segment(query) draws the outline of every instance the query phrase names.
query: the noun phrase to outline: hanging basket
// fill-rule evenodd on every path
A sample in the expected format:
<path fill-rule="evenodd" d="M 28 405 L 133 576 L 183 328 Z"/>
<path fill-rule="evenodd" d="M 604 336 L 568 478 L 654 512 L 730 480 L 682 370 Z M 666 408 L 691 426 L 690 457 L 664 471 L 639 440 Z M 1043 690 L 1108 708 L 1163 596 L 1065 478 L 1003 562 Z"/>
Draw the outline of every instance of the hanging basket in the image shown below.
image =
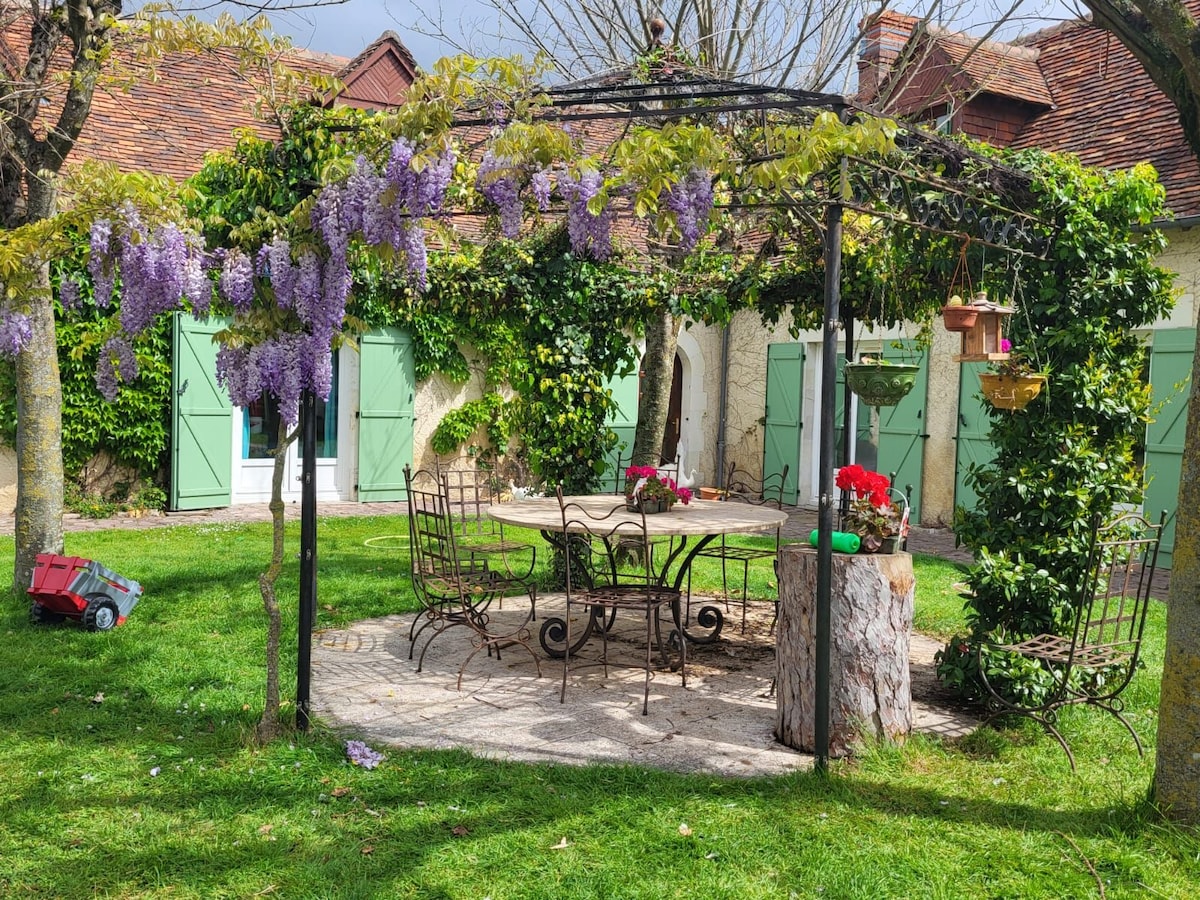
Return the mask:
<path fill-rule="evenodd" d="M 945 305 L 941 311 L 945 330 L 952 332 L 969 332 L 975 325 L 980 312 L 979 308 L 969 304 Z"/>
<path fill-rule="evenodd" d="M 980 379 L 984 396 L 994 406 L 1001 409 L 1016 410 L 1022 409 L 1039 394 L 1047 378 L 1041 375 L 1003 375 L 995 373 L 980 373 Z"/>
<path fill-rule="evenodd" d="M 904 364 L 848 363 L 844 366 L 846 382 L 852 391 L 870 406 L 878 407 L 895 405 L 912 390 L 920 367 L 916 365 Z"/>

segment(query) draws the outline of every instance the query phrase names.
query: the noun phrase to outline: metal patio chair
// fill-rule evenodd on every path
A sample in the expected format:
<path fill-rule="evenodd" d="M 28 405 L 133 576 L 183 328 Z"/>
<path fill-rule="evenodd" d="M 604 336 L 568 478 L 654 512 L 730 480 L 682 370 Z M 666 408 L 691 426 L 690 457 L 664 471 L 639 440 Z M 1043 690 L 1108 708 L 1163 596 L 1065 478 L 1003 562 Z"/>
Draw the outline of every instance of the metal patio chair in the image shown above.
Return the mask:
<path fill-rule="evenodd" d="M 408 658 L 413 659 L 417 643 L 424 639 L 417 662 L 417 671 L 421 672 L 427 650 L 434 640 L 450 628 L 463 627 L 471 632 L 472 649 L 460 666 L 457 683 L 461 690 L 463 671 L 482 648 L 499 658 L 501 649 L 517 645 L 523 647 L 533 657 L 540 678 L 540 663 L 530 644 L 531 634 L 529 626 L 536 600 L 536 583 L 530 578 L 520 578 L 489 568 L 484 559 L 463 553 L 456 543 L 458 521 L 452 513 L 446 481 L 435 473 L 405 466 L 404 473 L 408 499 L 412 587 L 423 608 L 409 629 L 410 650 Z M 528 594 L 531 609 L 522 617 L 515 613 L 509 618 L 498 618 L 491 610 L 492 603 L 518 591 Z"/>
<path fill-rule="evenodd" d="M 723 594 L 726 610 L 729 610 L 729 578 L 728 571 L 730 564 L 741 564 L 743 568 L 743 581 L 740 594 L 742 609 L 742 632 L 746 626 L 748 578 L 750 565 L 755 560 L 777 560 L 781 539 L 781 526 L 775 530 L 773 547 L 767 548 L 737 546 L 729 543 L 726 535 L 722 534 L 719 543 L 712 544 L 697 553 L 697 558 L 718 559 L 721 563 Z M 768 474 L 759 479 L 733 462 L 730 467 L 721 498 L 722 502 L 741 502 L 756 505 L 767 505 L 782 510 L 783 489 L 790 468 L 786 464 L 781 472 Z M 689 567 L 687 591 L 688 616 L 690 616 L 691 592 L 691 571 Z"/>
<path fill-rule="evenodd" d="M 564 671 L 559 701 L 564 703 L 567 683 L 575 656 L 597 632 L 602 642 L 599 660 L 593 664 L 602 666 L 607 678 L 610 661 L 609 651 L 614 624 L 619 612 L 626 611 L 642 617 L 645 623 L 644 691 L 642 715 L 648 715 L 649 689 L 656 651 L 663 666 L 680 670 L 682 684 L 686 688 L 686 641 L 677 633 L 680 591 L 660 584 L 650 565 L 650 550 L 644 513 L 629 513 L 623 501 L 602 512 L 592 511 L 564 497 L 560 487 L 557 493 L 562 519 L 563 547 L 576 547 L 587 557 L 583 565 L 567 564 L 566 611 L 563 618 L 548 619 L 541 628 L 543 646 L 560 645 Z M 666 638 L 663 634 L 661 612 L 665 606 L 674 628 Z M 582 618 L 583 634 L 574 634 L 575 621 Z"/>
<path fill-rule="evenodd" d="M 536 564 L 537 550 L 536 545 L 506 536 L 504 526 L 489 517 L 487 507 L 503 501 L 505 494 L 498 484 L 494 470 L 480 465 L 476 457 L 465 456 L 445 462 L 438 460 L 434 472 L 444 481 L 449 507 L 456 521 L 456 541 L 459 551 L 472 561 L 482 560 L 492 569 L 503 572 L 508 579 L 519 584 L 530 578 Z M 536 607 L 532 615 L 536 621 Z"/>
<path fill-rule="evenodd" d="M 1121 695 L 1137 671 L 1142 636 L 1166 513 L 1162 513 L 1158 524 L 1151 524 L 1143 515 L 1124 513 L 1102 526 L 1094 521 L 1086 577 L 1071 600 L 1075 617 L 1063 634 L 1040 634 L 1017 642 L 981 645 L 978 651 L 980 675 L 988 694 L 989 720 L 1005 713 L 1024 716 L 1040 723 L 1062 746 L 1074 771 L 1075 757 L 1057 726 L 1060 709 L 1077 704 L 1091 705 L 1109 712 L 1130 732 L 1140 756 L 1145 753 L 1138 734 L 1123 713 Z M 1014 653 L 1042 664 L 1053 677 L 1054 685 L 1046 699 L 1026 707 L 999 694 L 987 679 L 987 655 L 1000 652 Z"/>

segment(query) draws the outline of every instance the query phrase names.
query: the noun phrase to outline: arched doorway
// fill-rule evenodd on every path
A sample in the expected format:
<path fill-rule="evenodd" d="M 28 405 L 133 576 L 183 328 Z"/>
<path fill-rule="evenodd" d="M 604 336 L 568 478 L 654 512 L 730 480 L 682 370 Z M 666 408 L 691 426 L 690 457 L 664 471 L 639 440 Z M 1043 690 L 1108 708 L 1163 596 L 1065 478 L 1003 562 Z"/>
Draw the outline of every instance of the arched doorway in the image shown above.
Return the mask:
<path fill-rule="evenodd" d="M 661 453 L 664 460 L 675 460 L 678 453 L 682 430 L 683 365 L 680 355 L 676 353 L 674 360 L 667 418 L 662 440 Z"/>

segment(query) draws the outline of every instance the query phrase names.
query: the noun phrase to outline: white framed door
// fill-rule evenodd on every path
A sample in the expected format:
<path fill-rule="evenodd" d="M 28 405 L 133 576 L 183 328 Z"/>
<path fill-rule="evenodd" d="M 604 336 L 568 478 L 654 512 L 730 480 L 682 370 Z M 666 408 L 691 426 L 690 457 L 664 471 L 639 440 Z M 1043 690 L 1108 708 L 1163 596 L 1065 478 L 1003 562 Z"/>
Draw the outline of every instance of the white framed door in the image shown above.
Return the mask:
<path fill-rule="evenodd" d="M 264 396 L 243 409 L 235 407 L 233 413 L 233 504 L 270 501 L 279 423 L 278 409 L 274 399 Z M 316 473 L 317 498 L 322 501 L 343 499 L 346 463 L 353 455 L 345 445 L 348 432 L 345 412 L 347 404 L 342 396 L 342 380 L 339 376 L 339 354 L 335 354 L 333 387 L 328 401 L 317 400 Z M 300 442 L 297 438 L 287 447 L 282 492 L 283 502 L 298 502 L 301 497 L 301 479 L 302 463 Z"/>

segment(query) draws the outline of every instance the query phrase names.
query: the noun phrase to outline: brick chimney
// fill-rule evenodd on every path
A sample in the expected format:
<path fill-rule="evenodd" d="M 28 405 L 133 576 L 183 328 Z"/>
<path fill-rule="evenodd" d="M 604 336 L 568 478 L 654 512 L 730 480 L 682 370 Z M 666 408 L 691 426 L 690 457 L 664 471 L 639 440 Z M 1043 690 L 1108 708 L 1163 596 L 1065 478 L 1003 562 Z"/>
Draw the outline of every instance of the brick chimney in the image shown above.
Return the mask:
<path fill-rule="evenodd" d="M 860 21 L 861 38 L 858 62 L 858 99 L 863 102 L 869 102 L 875 98 L 881 84 L 887 77 L 911 35 L 921 21 L 916 18 L 885 9 Z"/>

